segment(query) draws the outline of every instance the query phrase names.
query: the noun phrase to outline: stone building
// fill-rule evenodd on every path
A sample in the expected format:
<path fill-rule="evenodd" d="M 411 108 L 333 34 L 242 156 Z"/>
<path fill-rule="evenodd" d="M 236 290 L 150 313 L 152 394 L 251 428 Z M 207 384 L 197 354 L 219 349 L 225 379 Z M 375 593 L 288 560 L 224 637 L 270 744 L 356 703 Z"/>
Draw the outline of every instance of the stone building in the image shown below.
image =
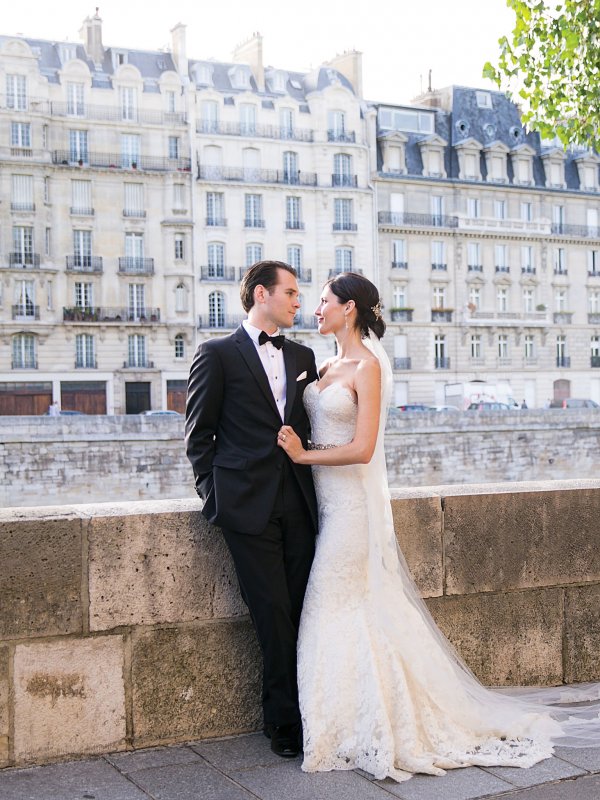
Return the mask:
<path fill-rule="evenodd" d="M 0 37 L 0 414 L 44 413 L 54 398 L 63 408 L 108 414 L 183 407 L 186 377 L 194 347 L 201 339 L 231 331 L 240 322 L 239 281 L 245 269 L 262 256 L 286 260 L 298 268 L 303 305 L 290 335 L 314 346 L 319 359 L 333 352 L 333 343 L 318 336 L 312 315 L 325 279 L 348 268 L 361 271 L 381 286 L 390 333 L 385 340 L 395 364 L 396 401 L 443 402 L 445 384 L 459 380 L 500 377 L 511 379 L 517 398 L 535 406 L 562 394 L 600 398 L 600 285 L 597 157 L 584 150 L 568 153 L 522 129 L 517 108 L 500 93 L 458 88 L 429 92 L 412 105 L 382 105 L 362 99 L 360 53 L 348 52 L 308 74 L 265 66 L 260 34 L 239 45 L 229 63 L 188 59 L 185 26 L 174 27 L 170 50 L 150 52 L 104 46 L 98 14 L 82 23 L 82 44 Z"/>

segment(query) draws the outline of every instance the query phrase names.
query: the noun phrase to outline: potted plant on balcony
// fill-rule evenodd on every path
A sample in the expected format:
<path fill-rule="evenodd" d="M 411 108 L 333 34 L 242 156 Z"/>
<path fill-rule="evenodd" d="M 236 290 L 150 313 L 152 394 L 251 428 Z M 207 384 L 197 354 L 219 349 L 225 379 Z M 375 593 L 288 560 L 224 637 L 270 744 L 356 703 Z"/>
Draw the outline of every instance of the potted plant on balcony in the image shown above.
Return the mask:
<path fill-rule="evenodd" d="M 536 311 L 541 312 L 545 312 L 547 309 L 546 305 L 544 304 L 540 304 L 536 305 Z"/>

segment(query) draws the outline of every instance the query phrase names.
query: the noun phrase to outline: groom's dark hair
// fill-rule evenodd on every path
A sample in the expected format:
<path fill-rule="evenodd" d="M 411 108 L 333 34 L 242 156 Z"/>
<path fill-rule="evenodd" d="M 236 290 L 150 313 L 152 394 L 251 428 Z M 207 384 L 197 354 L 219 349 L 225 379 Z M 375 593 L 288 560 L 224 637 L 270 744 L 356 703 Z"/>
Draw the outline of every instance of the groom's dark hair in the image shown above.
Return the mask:
<path fill-rule="evenodd" d="M 240 286 L 240 295 L 243 308 L 248 313 L 254 304 L 254 290 L 257 286 L 261 285 L 267 289 L 271 295 L 275 286 L 278 282 L 278 277 L 277 270 L 282 269 L 287 271 L 296 277 L 296 270 L 290 265 L 284 262 L 271 260 L 264 260 L 255 263 L 249 268 L 242 278 Z"/>

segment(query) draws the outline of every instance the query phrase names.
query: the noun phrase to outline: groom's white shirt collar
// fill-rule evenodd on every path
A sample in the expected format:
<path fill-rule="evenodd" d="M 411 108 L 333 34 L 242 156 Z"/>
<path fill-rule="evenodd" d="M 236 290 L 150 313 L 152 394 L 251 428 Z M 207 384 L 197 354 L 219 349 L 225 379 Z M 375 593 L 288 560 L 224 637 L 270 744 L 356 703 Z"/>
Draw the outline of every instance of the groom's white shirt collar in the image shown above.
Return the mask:
<path fill-rule="evenodd" d="M 285 414 L 286 394 L 286 382 L 285 362 L 282 348 L 278 349 L 269 343 L 259 345 L 259 337 L 262 330 L 254 326 L 246 319 L 242 321 L 242 325 L 255 345 L 258 355 L 265 370 L 282 422 Z M 277 329 L 272 335 L 278 334 L 280 329 Z"/>
<path fill-rule="evenodd" d="M 242 321 L 242 325 L 250 337 L 254 342 L 258 346 L 260 346 L 258 340 L 262 329 L 258 328 L 253 325 L 246 319 Z M 278 335 L 280 332 L 278 327 L 274 333 L 268 335 L 273 336 Z"/>

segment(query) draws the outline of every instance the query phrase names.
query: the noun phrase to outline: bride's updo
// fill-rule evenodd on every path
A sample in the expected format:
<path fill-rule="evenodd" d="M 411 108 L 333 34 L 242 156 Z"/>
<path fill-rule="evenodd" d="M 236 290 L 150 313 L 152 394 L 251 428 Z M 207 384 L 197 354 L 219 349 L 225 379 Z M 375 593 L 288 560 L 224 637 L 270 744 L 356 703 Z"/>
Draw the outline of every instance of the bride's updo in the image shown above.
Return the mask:
<path fill-rule="evenodd" d="M 362 275 L 351 272 L 343 272 L 331 279 L 326 283 L 342 304 L 353 299 L 357 312 L 357 324 L 363 338 L 368 338 L 370 330 L 380 339 L 384 334 L 386 326 L 382 316 L 382 311 L 378 289 L 374 284 Z"/>

